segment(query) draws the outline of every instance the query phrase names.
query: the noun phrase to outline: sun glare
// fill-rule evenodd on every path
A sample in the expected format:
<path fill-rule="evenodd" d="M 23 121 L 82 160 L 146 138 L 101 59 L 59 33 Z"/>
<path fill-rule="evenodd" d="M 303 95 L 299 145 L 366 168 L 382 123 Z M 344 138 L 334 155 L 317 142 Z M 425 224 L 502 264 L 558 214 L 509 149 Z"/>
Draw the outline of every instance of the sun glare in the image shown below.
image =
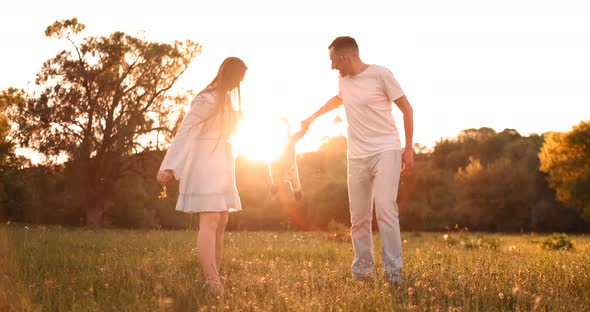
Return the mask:
<path fill-rule="evenodd" d="M 236 154 L 243 156 L 253 161 L 258 161 L 268 163 L 280 157 L 287 142 L 288 136 L 288 129 L 286 124 L 277 117 L 258 115 L 250 115 L 244 117 L 238 126 L 238 130 L 236 135 L 232 139 L 233 146 Z"/>

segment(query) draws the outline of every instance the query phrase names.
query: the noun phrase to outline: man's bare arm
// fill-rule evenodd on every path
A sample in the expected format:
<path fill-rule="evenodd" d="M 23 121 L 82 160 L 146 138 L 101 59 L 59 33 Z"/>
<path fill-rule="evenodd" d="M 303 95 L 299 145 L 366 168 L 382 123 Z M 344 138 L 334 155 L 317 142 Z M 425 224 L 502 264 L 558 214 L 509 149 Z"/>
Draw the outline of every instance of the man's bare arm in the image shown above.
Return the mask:
<path fill-rule="evenodd" d="M 309 117 L 306 119 L 302 121 L 302 128 L 307 128 L 315 119 L 324 114 L 332 110 L 337 108 L 343 104 L 343 103 L 342 99 L 338 96 L 334 96 L 329 100 L 317 111 Z"/>
<path fill-rule="evenodd" d="M 291 140 L 293 140 L 295 142 L 299 141 L 305 134 L 308 131 L 309 127 L 305 127 L 307 128 L 302 128 L 297 132 L 290 136 Z"/>
<path fill-rule="evenodd" d="M 404 127 L 405 139 L 405 146 L 404 151 L 402 157 L 402 172 L 411 169 L 413 166 L 413 130 L 414 126 L 413 119 L 413 109 L 405 95 L 394 101 L 403 114 Z"/>

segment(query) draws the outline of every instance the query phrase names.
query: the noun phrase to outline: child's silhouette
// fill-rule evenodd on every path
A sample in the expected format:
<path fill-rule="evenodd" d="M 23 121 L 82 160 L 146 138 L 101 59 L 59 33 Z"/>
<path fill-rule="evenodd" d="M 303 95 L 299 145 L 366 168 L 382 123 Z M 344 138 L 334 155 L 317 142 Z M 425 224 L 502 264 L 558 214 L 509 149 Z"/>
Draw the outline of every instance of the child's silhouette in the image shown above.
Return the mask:
<path fill-rule="evenodd" d="M 303 128 L 294 134 L 290 134 L 290 126 L 289 122 L 285 117 L 281 117 L 281 120 L 286 124 L 288 133 L 288 140 L 283 152 L 279 158 L 273 161 L 268 165 L 271 182 L 271 199 L 275 199 L 278 192 L 280 183 L 287 181 L 289 184 L 296 200 L 301 200 L 303 195 L 297 167 L 295 147 L 296 142 L 301 139 L 310 127 Z"/>

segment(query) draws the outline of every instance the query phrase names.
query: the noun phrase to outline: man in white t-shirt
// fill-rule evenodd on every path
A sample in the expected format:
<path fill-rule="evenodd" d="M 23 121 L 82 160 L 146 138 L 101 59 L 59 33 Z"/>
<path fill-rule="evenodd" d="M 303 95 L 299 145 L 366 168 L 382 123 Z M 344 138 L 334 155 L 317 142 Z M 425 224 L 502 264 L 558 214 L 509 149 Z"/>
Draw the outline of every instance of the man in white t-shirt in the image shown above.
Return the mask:
<path fill-rule="evenodd" d="M 382 261 L 386 280 L 392 283 L 401 282 L 402 276 L 403 258 L 398 214 L 397 197 L 400 173 L 413 167 L 413 110 L 397 81 L 390 70 L 381 66 L 366 64 L 360 59 L 358 46 L 354 38 L 348 37 L 337 37 L 328 48 L 332 67 L 340 72 L 339 92 L 310 117 L 302 121 L 302 127 L 307 127 L 319 116 L 344 104 L 348 126 L 348 190 L 351 218 L 351 234 L 354 250 L 352 269 L 353 276 L 359 278 L 372 274 L 375 269 L 371 226 L 373 205 L 375 210 L 382 243 Z M 405 144 L 403 150 L 392 113 L 392 101 L 403 113 Z"/>

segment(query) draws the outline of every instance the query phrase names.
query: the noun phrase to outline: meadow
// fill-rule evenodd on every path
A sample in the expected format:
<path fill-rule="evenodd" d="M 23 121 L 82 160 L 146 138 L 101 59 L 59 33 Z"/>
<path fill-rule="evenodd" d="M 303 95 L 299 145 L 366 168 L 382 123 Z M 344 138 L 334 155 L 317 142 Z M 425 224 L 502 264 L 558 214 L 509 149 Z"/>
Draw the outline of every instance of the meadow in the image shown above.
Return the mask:
<path fill-rule="evenodd" d="M 590 311 L 590 236 L 570 235 L 562 241 L 573 244 L 571 249 L 550 241 L 551 234 L 490 234 L 455 231 L 434 233 L 402 232 L 405 267 L 405 281 L 398 285 L 388 285 L 379 274 L 362 281 L 353 280 L 350 275 L 352 248 L 345 231 L 326 233 L 302 232 L 227 232 L 222 272 L 227 293 L 222 297 L 213 297 L 204 290 L 196 253 L 196 231 L 136 230 L 93 230 L 3 223 L 0 227 L 0 311 Z M 377 234 L 375 240 L 377 266 L 380 267 L 380 246 Z"/>

